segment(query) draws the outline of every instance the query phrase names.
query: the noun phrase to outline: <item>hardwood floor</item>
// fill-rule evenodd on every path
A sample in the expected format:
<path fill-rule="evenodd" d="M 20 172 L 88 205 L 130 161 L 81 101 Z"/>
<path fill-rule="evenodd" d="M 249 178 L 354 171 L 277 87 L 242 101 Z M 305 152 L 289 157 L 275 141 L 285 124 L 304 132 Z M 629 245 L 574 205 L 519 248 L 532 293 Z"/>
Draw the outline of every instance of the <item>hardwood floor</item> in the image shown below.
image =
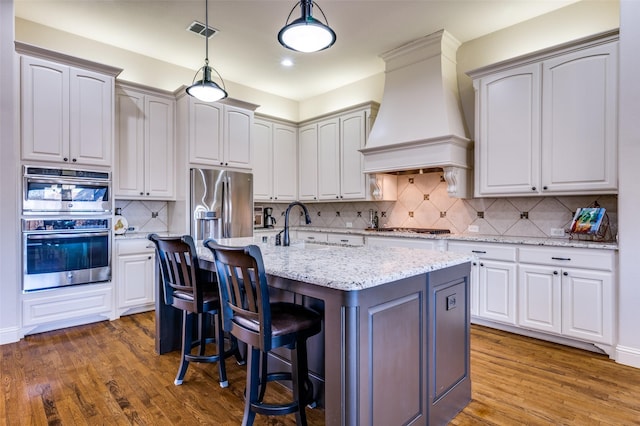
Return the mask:
<path fill-rule="evenodd" d="M 178 365 L 178 353 L 157 356 L 154 351 L 154 323 L 153 312 L 124 317 L 113 322 L 104 322 L 29 336 L 19 342 L 0 346 L 0 424 L 13 425 L 130 425 L 236 425 L 240 424 L 243 408 L 244 370 L 232 360 L 227 361 L 230 386 L 225 389 L 219 387 L 216 365 L 190 364 L 183 386 L 174 386 L 173 381 Z M 452 421 L 451 425 L 640 425 L 640 370 L 616 364 L 604 356 L 474 325 L 472 329 L 472 402 Z M 294 425 L 294 415 L 282 417 L 257 416 L 256 425 Z M 324 425 L 323 411 L 307 409 L 309 425 Z M 275 385 L 267 394 L 273 401 L 287 398 L 287 391 Z"/>

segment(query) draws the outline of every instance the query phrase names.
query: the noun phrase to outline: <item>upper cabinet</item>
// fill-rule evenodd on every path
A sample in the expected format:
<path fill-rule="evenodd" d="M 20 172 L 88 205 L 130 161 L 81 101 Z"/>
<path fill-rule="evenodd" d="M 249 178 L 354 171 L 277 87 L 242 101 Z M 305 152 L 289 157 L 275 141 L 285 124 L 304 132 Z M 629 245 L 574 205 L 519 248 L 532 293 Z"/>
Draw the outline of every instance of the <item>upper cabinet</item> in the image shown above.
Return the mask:
<path fill-rule="evenodd" d="M 377 104 L 367 104 L 303 125 L 299 131 L 299 199 L 304 200 L 361 200 L 376 199 L 375 196 L 382 196 L 382 192 L 375 178 L 369 180 L 363 170 L 363 159 L 360 149 L 364 147 L 373 118 L 377 110 Z"/>
<path fill-rule="evenodd" d="M 114 124 L 114 79 L 121 70 L 80 60 L 31 46 L 16 43 L 16 50 L 21 54 L 21 113 L 22 135 L 22 159 L 70 164 L 111 167 L 112 163 Z"/>
<path fill-rule="evenodd" d="M 189 150 L 188 159 L 190 163 L 199 165 L 251 169 L 252 165 L 251 133 L 254 116 L 255 105 L 245 104 L 238 106 L 234 105 L 235 101 L 231 100 L 229 104 L 223 103 L 209 103 L 198 100 L 190 96 L 183 96 L 178 100 L 180 108 L 184 108 L 184 112 L 178 115 L 186 120 L 187 137 Z"/>
<path fill-rule="evenodd" d="M 617 95 L 618 34 L 614 31 L 567 44 L 541 52 L 470 72 L 476 93 L 475 196 L 485 196 L 542 195 L 570 195 L 617 192 Z"/>
<path fill-rule="evenodd" d="M 148 199 L 173 199 L 175 194 L 175 99 L 171 94 L 122 85 L 116 91 L 116 125 L 117 133 L 114 184 L 114 195 L 119 198 Z"/>
<path fill-rule="evenodd" d="M 292 201 L 297 199 L 297 127 L 292 125 L 264 118 L 255 118 L 252 133 L 254 188 L 254 201 Z"/>

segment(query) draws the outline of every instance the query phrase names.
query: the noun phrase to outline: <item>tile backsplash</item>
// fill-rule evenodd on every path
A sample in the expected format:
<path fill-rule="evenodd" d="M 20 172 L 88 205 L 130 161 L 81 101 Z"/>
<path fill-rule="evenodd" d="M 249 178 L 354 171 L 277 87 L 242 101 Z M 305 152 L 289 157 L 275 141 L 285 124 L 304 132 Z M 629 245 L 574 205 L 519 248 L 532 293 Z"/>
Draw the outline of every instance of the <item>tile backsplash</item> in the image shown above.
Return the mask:
<path fill-rule="evenodd" d="M 490 235 L 540 237 L 552 237 L 552 229 L 568 229 L 577 208 L 589 206 L 596 202 L 606 209 L 610 224 L 611 236 L 615 238 L 617 231 L 617 196 L 611 195 L 544 197 L 525 197 L 458 199 L 449 197 L 441 172 L 398 176 L 398 196 L 396 202 L 361 202 L 305 203 L 310 213 L 313 225 L 320 227 L 343 228 L 349 227 L 363 229 L 369 225 L 369 210 L 372 209 L 378 213 L 380 226 L 397 227 L 447 228 L 453 233 L 463 233 L 468 231 L 470 225 L 476 227 L 479 233 Z M 255 204 L 274 207 L 274 216 L 277 220 L 276 228 L 283 226 L 286 204 Z M 290 221 L 292 225 L 301 224 L 302 209 L 295 207 Z"/>
<path fill-rule="evenodd" d="M 313 225 L 318 227 L 363 229 L 369 226 L 369 209 L 378 213 L 380 227 L 402 227 L 445 228 L 454 233 L 468 232 L 469 226 L 477 227 L 478 233 L 489 235 L 539 237 L 552 237 L 551 229 L 568 229 L 577 208 L 589 206 L 596 202 L 606 209 L 609 220 L 611 236 L 614 240 L 617 233 L 617 196 L 611 195 L 548 197 L 525 197 L 458 199 L 449 197 L 441 172 L 398 176 L 398 201 L 370 202 L 345 202 L 305 203 L 310 213 Z M 120 208 L 134 232 L 168 232 L 168 201 L 144 201 L 116 200 L 115 207 Z M 274 208 L 273 214 L 277 221 L 276 228 L 284 226 L 284 214 L 288 204 L 256 203 L 257 206 L 269 206 Z M 292 225 L 303 224 L 302 209 L 294 206 L 290 220 Z"/>
<path fill-rule="evenodd" d="M 149 201 L 127 200 L 115 200 L 115 208 L 121 208 L 121 213 L 127 220 L 131 232 L 164 232 L 168 231 L 168 215 L 167 208 L 168 202 L 164 201 Z"/>

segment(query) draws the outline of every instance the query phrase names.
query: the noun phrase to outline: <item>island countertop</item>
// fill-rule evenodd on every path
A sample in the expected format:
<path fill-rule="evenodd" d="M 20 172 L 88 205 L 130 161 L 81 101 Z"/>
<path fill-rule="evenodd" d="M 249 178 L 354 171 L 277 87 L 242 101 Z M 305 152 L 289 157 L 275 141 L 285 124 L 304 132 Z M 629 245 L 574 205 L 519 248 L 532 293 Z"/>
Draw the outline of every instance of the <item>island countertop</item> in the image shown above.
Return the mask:
<path fill-rule="evenodd" d="M 361 290 L 471 261 L 471 255 L 440 251 L 394 247 L 351 247 L 323 244 L 312 244 L 301 242 L 292 242 L 292 246 L 286 247 L 263 243 L 259 235 L 254 237 L 223 239 L 218 240 L 219 244 L 229 246 L 243 246 L 254 244 L 260 247 L 264 262 L 266 273 L 271 275 L 344 291 Z M 213 261 L 212 253 L 198 242 L 197 247 L 199 258 L 208 261 Z"/>

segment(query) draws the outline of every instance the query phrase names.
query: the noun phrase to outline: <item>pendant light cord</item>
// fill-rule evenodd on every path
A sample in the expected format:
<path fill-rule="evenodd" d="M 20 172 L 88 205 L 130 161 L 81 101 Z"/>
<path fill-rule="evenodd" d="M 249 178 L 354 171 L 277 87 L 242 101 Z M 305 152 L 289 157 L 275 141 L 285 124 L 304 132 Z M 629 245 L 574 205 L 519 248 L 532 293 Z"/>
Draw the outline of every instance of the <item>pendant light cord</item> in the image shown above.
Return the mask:
<path fill-rule="evenodd" d="M 208 66 L 209 62 L 208 57 L 208 43 L 209 35 L 208 14 L 208 0 L 205 0 L 205 41 L 206 49 L 205 62 L 205 66 Z"/>

